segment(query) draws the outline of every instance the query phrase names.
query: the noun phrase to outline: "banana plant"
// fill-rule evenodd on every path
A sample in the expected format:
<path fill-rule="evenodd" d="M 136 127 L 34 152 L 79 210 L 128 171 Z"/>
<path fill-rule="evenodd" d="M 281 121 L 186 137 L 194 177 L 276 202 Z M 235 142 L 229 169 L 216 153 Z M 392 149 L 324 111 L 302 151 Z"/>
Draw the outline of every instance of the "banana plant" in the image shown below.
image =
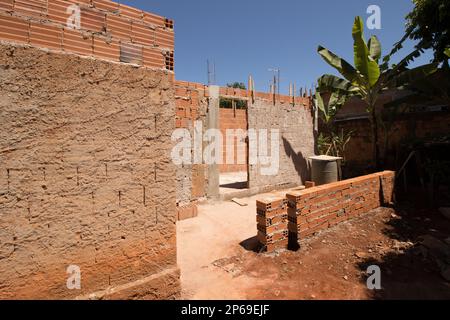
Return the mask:
<path fill-rule="evenodd" d="M 437 64 L 429 64 L 412 69 L 407 69 L 407 65 L 410 60 L 409 55 L 397 64 L 389 68 L 390 56 L 381 60 L 382 51 L 381 44 L 376 36 L 372 36 L 366 43 L 364 36 L 364 25 L 361 17 L 356 17 L 353 25 L 352 34 L 354 42 L 353 48 L 354 54 L 354 66 L 322 46 L 318 46 L 318 53 L 326 62 L 340 73 L 342 77 L 329 74 L 325 74 L 318 79 L 318 85 L 315 99 L 318 109 L 329 114 L 335 113 L 350 97 L 358 97 L 365 102 L 370 121 L 373 150 L 373 160 L 376 167 L 380 166 L 378 130 L 380 120 L 376 111 L 376 106 L 379 96 L 387 89 L 401 88 L 410 82 L 428 75 L 436 70 Z M 322 96 L 326 92 L 331 94 L 328 106 L 324 102 Z"/>
<path fill-rule="evenodd" d="M 413 103 L 419 101 L 426 101 L 434 98 L 450 105 L 450 69 L 444 64 L 436 73 L 430 74 L 425 77 L 421 77 L 413 79 L 404 87 L 413 93 L 411 94 L 397 99 L 385 105 L 388 109 L 397 108 L 406 104 Z M 450 59 L 450 48 L 448 48 L 444 52 Z"/>

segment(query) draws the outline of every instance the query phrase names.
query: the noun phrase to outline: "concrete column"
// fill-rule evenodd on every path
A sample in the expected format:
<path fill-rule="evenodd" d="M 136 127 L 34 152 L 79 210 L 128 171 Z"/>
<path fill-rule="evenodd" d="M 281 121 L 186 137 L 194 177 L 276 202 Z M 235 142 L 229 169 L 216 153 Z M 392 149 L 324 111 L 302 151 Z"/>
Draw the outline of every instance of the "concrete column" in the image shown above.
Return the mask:
<path fill-rule="evenodd" d="M 220 90 L 219 86 L 209 86 L 209 93 L 208 108 L 206 120 L 206 129 L 219 129 L 219 118 L 220 98 L 219 94 Z M 219 199 L 220 195 L 220 174 L 219 167 L 216 163 L 212 165 L 208 165 L 207 173 L 208 177 L 207 196 L 212 199 Z"/>

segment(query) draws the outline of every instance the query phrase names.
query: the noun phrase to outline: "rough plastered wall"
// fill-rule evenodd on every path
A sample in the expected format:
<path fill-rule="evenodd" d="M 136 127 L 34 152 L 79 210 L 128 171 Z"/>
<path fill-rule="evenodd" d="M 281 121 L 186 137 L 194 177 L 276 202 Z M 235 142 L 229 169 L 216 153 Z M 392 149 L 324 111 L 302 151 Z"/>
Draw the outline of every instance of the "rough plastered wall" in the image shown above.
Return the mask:
<path fill-rule="evenodd" d="M 179 272 L 176 261 L 175 169 L 170 159 L 171 135 L 175 126 L 174 118 L 175 110 L 172 76 L 168 71 L 155 70 L 64 54 L 49 53 L 38 49 L 3 44 L 0 49 L 0 299 L 19 298 L 139 298 L 158 299 L 174 297 L 179 291 Z M 81 290 L 67 290 L 66 283 L 69 276 L 66 272 L 69 265 L 78 265 L 81 270 Z"/>
<path fill-rule="evenodd" d="M 315 150 L 314 119 L 309 99 L 307 98 L 295 98 L 295 104 L 285 100 L 290 97 L 275 96 L 275 100 L 265 97 L 256 97 L 253 103 L 249 103 L 248 115 L 249 127 L 256 130 L 265 129 L 269 130 L 269 137 L 271 129 L 278 129 L 280 133 L 280 140 L 279 149 L 280 153 L 278 174 L 273 176 L 266 176 L 261 174 L 261 165 L 249 165 L 249 183 L 250 189 L 256 189 L 260 191 L 271 190 L 278 188 L 303 185 L 310 178 L 309 157 L 314 155 Z M 267 94 L 268 97 L 272 96 Z"/>

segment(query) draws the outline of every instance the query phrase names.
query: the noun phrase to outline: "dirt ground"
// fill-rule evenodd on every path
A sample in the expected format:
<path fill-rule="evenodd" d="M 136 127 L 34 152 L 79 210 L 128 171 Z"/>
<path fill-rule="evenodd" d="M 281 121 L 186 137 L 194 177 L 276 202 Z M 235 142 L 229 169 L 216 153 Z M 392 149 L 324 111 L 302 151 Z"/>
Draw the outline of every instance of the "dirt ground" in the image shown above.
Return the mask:
<path fill-rule="evenodd" d="M 450 284 L 443 279 L 435 263 L 426 254 L 420 245 L 421 236 L 430 235 L 445 240 L 450 234 L 450 222 L 434 210 L 422 210 L 406 206 L 397 209 L 379 208 L 358 219 L 350 221 L 303 241 L 299 252 L 285 251 L 272 254 L 262 254 L 255 252 L 256 242 L 255 201 L 257 197 L 243 199 L 249 206 L 243 207 L 231 202 L 202 205 L 199 209 L 199 218 L 178 222 L 178 261 L 181 271 L 182 299 L 356 299 L 450 299 Z M 382 291 L 367 290 L 367 267 L 371 265 L 379 265 L 382 273 L 381 279 Z"/>

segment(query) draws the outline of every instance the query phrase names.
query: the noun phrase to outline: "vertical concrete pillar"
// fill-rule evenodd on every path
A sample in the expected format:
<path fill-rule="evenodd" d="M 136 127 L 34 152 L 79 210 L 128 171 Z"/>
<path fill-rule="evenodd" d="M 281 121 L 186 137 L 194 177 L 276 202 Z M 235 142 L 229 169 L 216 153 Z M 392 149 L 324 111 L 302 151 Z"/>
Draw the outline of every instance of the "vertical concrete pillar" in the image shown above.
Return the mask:
<path fill-rule="evenodd" d="M 313 115 L 313 119 L 314 123 L 313 126 L 314 146 L 314 151 L 316 155 L 319 155 L 320 153 L 318 149 L 318 143 L 317 143 L 319 135 L 319 110 L 318 108 L 313 101 L 312 99 Z"/>
<path fill-rule="evenodd" d="M 206 129 L 219 129 L 219 119 L 220 97 L 220 90 L 219 86 L 214 86 L 210 85 L 209 88 L 209 95 L 208 108 L 206 122 Z M 220 195 L 220 173 L 218 164 L 212 164 L 208 166 L 208 171 L 207 169 L 208 179 L 207 194 L 208 198 L 214 199 L 218 199 Z"/>

